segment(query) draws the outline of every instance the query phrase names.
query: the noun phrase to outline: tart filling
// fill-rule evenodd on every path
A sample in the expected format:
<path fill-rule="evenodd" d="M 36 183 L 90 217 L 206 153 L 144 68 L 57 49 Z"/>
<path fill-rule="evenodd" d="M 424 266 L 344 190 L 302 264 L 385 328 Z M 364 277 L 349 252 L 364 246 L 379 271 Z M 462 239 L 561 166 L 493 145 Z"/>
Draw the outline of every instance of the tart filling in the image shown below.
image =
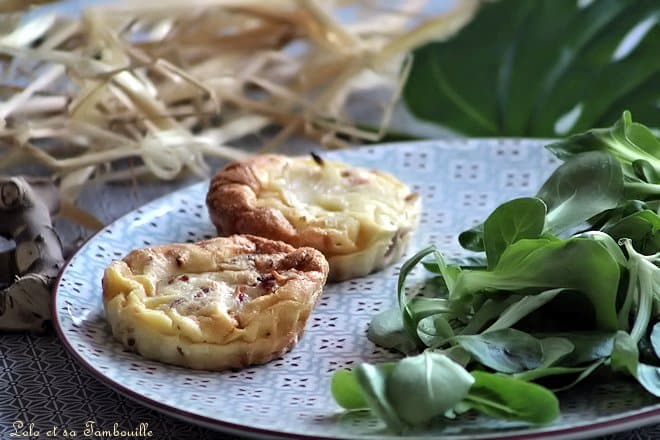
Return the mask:
<path fill-rule="evenodd" d="M 321 251 L 328 259 L 330 266 L 330 279 L 337 281 L 363 275 L 387 265 L 399 258 L 404 252 L 412 232 L 417 225 L 420 209 L 420 198 L 404 184 L 387 173 L 350 166 L 339 162 L 300 157 L 295 158 L 273 155 L 266 155 L 230 165 L 215 175 L 206 198 L 212 220 L 221 234 L 250 233 L 284 241 L 296 246 L 311 246 Z"/>
<path fill-rule="evenodd" d="M 131 252 L 124 260 L 113 262 L 105 271 L 103 282 L 105 311 L 114 335 L 128 348 L 149 358 L 188 367 L 217 370 L 267 362 L 292 348 L 297 341 L 325 283 L 328 271 L 327 262 L 319 252 L 310 248 L 295 249 L 287 244 L 250 236 L 233 236 L 188 244 L 175 244 L 142 249 Z"/>

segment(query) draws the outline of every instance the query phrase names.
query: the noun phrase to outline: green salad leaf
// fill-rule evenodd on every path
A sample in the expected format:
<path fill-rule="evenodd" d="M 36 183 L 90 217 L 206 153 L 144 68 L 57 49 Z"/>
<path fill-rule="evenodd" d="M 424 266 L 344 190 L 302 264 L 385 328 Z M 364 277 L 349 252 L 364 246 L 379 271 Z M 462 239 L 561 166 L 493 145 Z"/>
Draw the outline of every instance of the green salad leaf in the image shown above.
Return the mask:
<path fill-rule="evenodd" d="M 475 370 L 472 374 L 475 378 L 475 382 L 467 396 L 466 401 L 472 408 L 491 416 L 500 418 L 520 420 L 535 424 L 545 424 L 554 420 L 559 414 L 559 402 L 555 395 L 544 387 L 510 377 Z"/>
<path fill-rule="evenodd" d="M 655 212 L 648 210 L 636 212 L 617 221 L 612 222 L 601 229 L 614 239 L 618 240 L 627 238 L 631 240 L 634 248 L 643 254 L 652 254 L 660 252 L 660 218 Z"/>
<path fill-rule="evenodd" d="M 435 251 L 435 247 L 429 246 L 414 255 L 402 265 L 397 282 L 397 295 L 398 305 L 402 312 L 403 313 L 402 320 L 404 328 L 408 334 L 413 340 L 417 339 L 416 331 L 417 323 L 413 316 L 412 310 L 406 295 L 405 284 L 407 278 L 409 274 L 422 259 L 431 253 Z"/>
<path fill-rule="evenodd" d="M 517 330 L 509 328 L 474 335 L 459 335 L 453 339 L 483 365 L 503 373 L 515 373 L 536 368 L 542 364 L 544 352 L 541 342 L 532 336 Z"/>
<path fill-rule="evenodd" d="M 491 214 L 489 227 L 484 223 L 462 232 L 459 236 L 459 243 L 468 250 L 489 252 L 493 257 L 488 257 L 489 267 L 500 257 L 504 244 L 509 244 L 514 241 L 506 243 L 496 233 L 498 223 L 500 230 L 505 225 L 510 224 L 509 228 L 534 227 L 535 236 L 524 230 L 519 238 L 537 238 L 541 236 L 541 232 L 559 234 L 586 223 L 593 217 L 605 211 L 617 208 L 623 199 L 624 189 L 623 173 L 620 164 L 613 155 L 605 151 L 592 151 L 577 155 L 558 167 L 541 187 L 534 198 L 525 198 L 512 200 L 501 205 Z M 541 207 L 542 203 L 545 212 L 541 215 Z M 486 229 L 490 229 L 488 236 L 486 238 Z M 541 231 L 537 231 L 540 223 Z"/>
<path fill-rule="evenodd" d="M 633 376 L 637 376 L 637 372 L 639 357 L 639 352 L 636 343 L 629 334 L 623 331 L 618 331 L 614 339 L 614 343 L 611 358 L 611 365 L 613 370 L 627 373 Z"/>
<path fill-rule="evenodd" d="M 475 256 L 448 261 L 434 245 L 421 250 L 402 265 L 396 288 L 397 308 L 375 315 L 368 330 L 369 339 L 377 344 L 410 355 L 400 361 L 379 365 L 362 364 L 352 371 L 337 372 L 332 381 L 332 393 L 338 403 L 348 410 L 371 409 L 396 433 L 445 418 L 459 418 L 467 411 L 478 411 L 490 416 L 536 424 L 549 423 L 560 414 L 556 393 L 566 390 L 605 369 L 634 377 L 644 390 L 660 398 L 660 199 L 657 192 L 657 167 L 660 150 L 645 127 L 633 125 L 626 113 L 615 128 L 592 130 L 551 146 L 567 160 L 546 180 L 535 197 L 518 198 L 501 204 L 483 222 L 458 237 L 462 246 L 482 252 Z M 429 272 L 426 278 L 415 277 L 415 289 L 407 288 L 409 274 L 420 264 Z"/>
<path fill-rule="evenodd" d="M 654 324 L 650 337 L 651 344 L 656 356 L 660 359 L 660 322 Z"/>
<path fill-rule="evenodd" d="M 604 359 L 610 356 L 613 351 L 615 332 L 585 331 L 583 332 L 576 332 L 566 333 L 562 332 L 556 333 L 552 333 L 536 334 L 537 337 L 560 337 L 569 340 L 575 349 L 564 358 L 562 364 L 569 366 L 576 366 L 585 364 Z"/>
<path fill-rule="evenodd" d="M 349 410 L 357 410 L 370 408 L 369 405 L 363 394 L 356 376 L 352 371 L 344 369 L 343 370 L 339 370 L 334 373 L 331 380 L 331 392 L 334 399 L 342 408 Z"/>
<path fill-rule="evenodd" d="M 462 412 L 466 409 L 473 409 L 489 415 L 537 424 L 545 424 L 557 417 L 559 411 L 557 398 L 552 392 L 540 386 L 510 377 L 496 375 L 481 371 L 469 372 L 445 355 L 431 351 L 426 351 L 421 354 L 403 359 L 397 362 L 372 365 L 363 364 L 351 370 L 340 370 L 335 372 L 331 381 L 331 390 L 336 403 L 348 410 L 370 409 L 380 416 L 393 431 L 401 433 L 413 426 L 423 425 L 438 417 L 453 411 Z"/>
<path fill-rule="evenodd" d="M 388 379 L 387 388 L 387 395 L 394 408 L 403 421 L 411 425 L 423 424 L 453 408 L 465 398 L 475 379 L 461 366 L 443 354 L 426 351 L 419 355 L 408 357 L 399 361 Z"/>
<path fill-rule="evenodd" d="M 486 290 L 531 291 L 536 294 L 549 289 L 558 288 L 574 289 L 586 294 L 594 307 L 598 328 L 604 330 L 616 330 L 618 326 L 615 306 L 620 273 L 619 266 L 608 250 L 596 240 L 584 238 L 572 238 L 565 240 L 539 239 L 520 240 L 508 247 L 502 255 L 496 267 L 491 271 L 477 270 L 461 272 L 457 279 L 456 286 L 450 293 L 450 297 L 472 296 Z"/>
<path fill-rule="evenodd" d="M 435 347 L 439 346 L 446 341 L 454 337 L 454 331 L 446 317 L 442 314 L 435 314 L 419 320 L 417 331 L 418 336 L 423 343 L 428 347 Z"/>
<path fill-rule="evenodd" d="M 543 231 L 545 222 L 546 206 L 542 200 L 535 198 L 521 198 L 512 200 L 501 205 L 485 220 L 483 228 L 484 243 L 488 264 L 488 268 L 492 269 L 497 263 L 501 255 L 508 246 L 521 239 L 531 239 L 538 238 Z"/>
<path fill-rule="evenodd" d="M 548 368 L 556 364 L 561 360 L 574 351 L 575 347 L 569 339 L 558 337 L 550 337 L 540 340 L 543 352 L 543 359 L 539 368 Z"/>
<path fill-rule="evenodd" d="M 625 111 L 619 120 L 610 128 L 594 129 L 572 136 L 567 139 L 548 145 L 547 148 L 563 160 L 588 152 L 597 151 L 606 151 L 614 155 L 621 165 L 625 177 L 624 194 L 627 199 L 648 200 L 655 200 L 660 199 L 660 146 L 660 140 L 645 126 L 632 120 L 630 111 Z"/>
<path fill-rule="evenodd" d="M 497 319 L 506 310 L 513 304 L 521 298 L 513 295 L 500 298 L 491 298 L 485 299 L 471 316 L 469 321 L 461 330 L 460 334 L 474 334 L 481 331 L 487 327 L 489 323 Z"/>
<path fill-rule="evenodd" d="M 634 162 L 644 161 L 649 174 L 653 176 L 660 176 L 660 140 L 647 127 L 640 123 L 632 121 L 632 116 L 629 111 L 625 111 L 618 121 L 608 128 L 598 128 L 574 135 L 560 141 L 550 144 L 546 148 L 564 161 L 583 153 L 595 151 L 605 151 L 614 155 L 621 165 L 626 177 L 632 181 L 637 181 L 641 180 L 635 171 Z M 660 183 L 654 180 L 647 183 Z"/>
<path fill-rule="evenodd" d="M 589 365 L 583 368 L 581 372 L 577 376 L 574 380 L 562 386 L 557 387 L 553 387 L 552 390 L 556 392 L 564 391 L 570 389 L 587 378 L 592 374 L 604 364 L 605 364 L 606 359 L 600 359 L 595 361 L 594 361 Z"/>
<path fill-rule="evenodd" d="M 550 289 L 535 295 L 525 296 L 504 309 L 495 322 L 486 329 L 487 332 L 502 329 L 509 328 L 528 315 L 554 299 L 559 294 L 566 289 L 560 288 L 558 289 Z"/>
<path fill-rule="evenodd" d="M 406 428 L 406 424 L 401 419 L 392 405 L 387 396 L 387 383 L 398 363 L 387 363 L 375 365 L 365 363 L 356 367 L 353 371 L 356 381 L 352 383 L 346 379 L 342 385 L 352 386 L 355 383 L 359 386 L 362 397 L 372 411 L 380 417 L 387 425 L 391 429 L 396 432 L 401 432 Z M 337 393 L 344 393 L 349 394 L 349 392 L 342 390 L 341 384 L 337 384 Z M 355 404 L 359 402 L 356 395 L 350 402 Z M 350 394 L 356 394 L 354 388 Z M 348 399 L 345 397 L 345 403 Z"/>
<path fill-rule="evenodd" d="M 616 208 L 623 196 L 623 174 L 620 165 L 615 157 L 609 153 L 596 151 L 581 154 L 563 164 L 550 176 L 537 193 L 537 197 L 544 201 L 548 208 L 545 230 L 553 234 L 557 234 L 584 223 L 590 218 L 605 210 Z"/>
<path fill-rule="evenodd" d="M 643 364 L 639 364 L 637 371 L 637 378 L 639 382 L 645 389 L 656 397 L 660 397 L 660 368 L 654 366 Z"/>
<path fill-rule="evenodd" d="M 372 319 L 368 329 L 367 336 L 374 343 L 384 348 L 393 349 L 405 354 L 409 354 L 415 352 L 419 346 L 406 330 L 404 326 L 402 315 L 400 309 L 389 309 L 382 312 L 377 315 Z"/>

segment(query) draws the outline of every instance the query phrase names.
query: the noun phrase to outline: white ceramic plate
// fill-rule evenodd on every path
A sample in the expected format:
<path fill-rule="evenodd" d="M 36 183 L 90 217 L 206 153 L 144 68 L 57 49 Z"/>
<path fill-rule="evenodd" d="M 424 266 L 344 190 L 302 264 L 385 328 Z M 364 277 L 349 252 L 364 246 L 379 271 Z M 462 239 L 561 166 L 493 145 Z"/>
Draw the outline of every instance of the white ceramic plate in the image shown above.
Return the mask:
<path fill-rule="evenodd" d="M 294 350 L 268 365 L 220 373 L 188 370 L 142 359 L 114 341 L 104 320 L 101 299 L 101 278 L 105 267 L 134 248 L 172 242 L 195 241 L 215 235 L 204 205 L 207 183 L 200 183 L 156 200 L 114 222 L 86 243 L 70 261 L 57 284 L 54 312 L 56 327 L 62 340 L 73 356 L 105 384 L 144 404 L 181 419 L 235 434 L 295 438 L 388 438 L 380 421 L 366 415 L 343 415 L 328 391 L 332 371 L 365 361 L 377 362 L 395 358 L 394 354 L 373 345 L 365 336 L 370 317 L 393 304 L 396 266 L 364 278 L 328 286 L 309 321 L 305 335 Z M 418 191 L 424 201 L 421 225 L 413 240 L 410 253 L 432 242 L 450 256 L 461 252 L 456 240 L 457 233 L 481 220 L 501 202 L 516 196 L 532 195 L 557 164 L 540 141 L 472 139 L 383 145 L 326 154 L 356 165 L 389 171 Z M 660 421 L 660 403 L 630 381 L 583 386 L 561 395 L 562 416 L 551 425 L 539 428 L 468 414 L 445 425 L 411 435 L 420 438 L 531 438 L 588 437 Z"/>

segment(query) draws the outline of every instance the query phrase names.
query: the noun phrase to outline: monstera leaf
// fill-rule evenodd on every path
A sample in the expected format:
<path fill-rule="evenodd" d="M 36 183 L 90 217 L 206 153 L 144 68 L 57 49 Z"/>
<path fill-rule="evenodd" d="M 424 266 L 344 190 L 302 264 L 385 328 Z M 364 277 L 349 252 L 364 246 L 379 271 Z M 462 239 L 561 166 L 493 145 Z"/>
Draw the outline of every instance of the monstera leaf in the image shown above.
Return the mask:
<path fill-rule="evenodd" d="M 633 113 L 638 121 L 655 129 L 660 125 L 660 0 L 500 0 L 485 3 L 473 21 L 448 41 L 429 43 L 415 51 L 412 69 L 404 91 L 405 103 L 412 114 L 419 118 L 472 136 L 562 136 L 587 130 L 595 126 L 610 126 L 626 108 Z"/>

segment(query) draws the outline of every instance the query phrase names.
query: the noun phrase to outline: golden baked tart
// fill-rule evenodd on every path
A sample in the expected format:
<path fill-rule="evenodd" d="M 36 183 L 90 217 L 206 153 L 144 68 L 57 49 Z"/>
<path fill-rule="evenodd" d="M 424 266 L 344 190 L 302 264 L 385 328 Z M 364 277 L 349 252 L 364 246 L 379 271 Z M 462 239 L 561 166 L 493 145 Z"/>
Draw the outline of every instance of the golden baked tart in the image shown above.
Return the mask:
<path fill-rule="evenodd" d="M 220 370 L 268 362 L 291 349 L 301 336 L 306 322 L 321 292 L 327 277 L 328 265 L 323 255 L 313 248 L 295 248 L 285 243 L 247 235 L 237 235 L 213 239 L 191 244 L 173 244 L 134 250 L 121 261 L 115 261 L 106 269 L 103 280 L 103 301 L 106 314 L 114 335 L 125 347 L 151 359 L 197 369 Z"/>
<path fill-rule="evenodd" d="M 289 157 L 278 155 L 260 155 L 244 161 L 231 163 L 213 177 L 206 200 L 210 216 L 220 235 L 248 233 L 286 242 L 296 247 L 307 246 L 320 250 L 327 257 L 330 267 L 329 280 L 336 281 L 362 276 L 386 266 L 400 258 L 405 251 L 411 235 L 417 225 L 421 205 L 418 195 L 390 174 L 313 157 Z"/>

